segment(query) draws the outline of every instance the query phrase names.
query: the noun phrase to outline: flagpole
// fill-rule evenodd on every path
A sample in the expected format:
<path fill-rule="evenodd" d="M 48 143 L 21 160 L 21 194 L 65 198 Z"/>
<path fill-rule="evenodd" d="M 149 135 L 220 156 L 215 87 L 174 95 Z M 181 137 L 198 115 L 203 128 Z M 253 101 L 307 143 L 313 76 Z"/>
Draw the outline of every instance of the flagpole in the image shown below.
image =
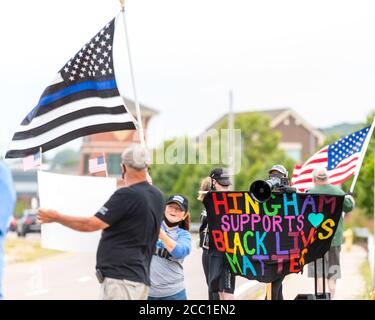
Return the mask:
<path fill-rule="evenodd" d="M 133 68 L 130 49 L 129 41 L 128 37 L 124 5 L 125 7 L 125 0 L 119 0 L 121 4 L 121 12 L 122 12 L 124 28 L 128 54 L 129 63 L 131 79 L 132 83 L 134 99 L 136 110 L 138 126 L 138 131 L 140 142 L 143 147 L 145 146 L 145 142 L 143 126 L 141 116 L 140 108 L 139 103 L 137 97 L 135 84 Z"/>
<path fill-rule="evenodd" d="M 108 176 L 107 165 L 104 150 L 102 153 L 104 162 L 105 164 L 105 174 L 107 178 Z"/>
<path fill-rule="evenodd" d="M 42 160 L 42 148 L 40 145 L 39 149 L 40 155 L 40 163 L 39 170 L 42 170 L 43 161 Z"/>
<path fill-rule="evenodd" d="M 357 181 L 360 169 L 363 161 L 369 144 L 371 139 L 372 134 L 374 129 L 375 123 L 375 116 L 373 120 L 373 121 L 368 133 L 364 144 L 364 148 L 360 156 L 359 162 L 357 166 L 352 184 L 350 188 L 350 193 L 353 193 L 355 185 Z"/>

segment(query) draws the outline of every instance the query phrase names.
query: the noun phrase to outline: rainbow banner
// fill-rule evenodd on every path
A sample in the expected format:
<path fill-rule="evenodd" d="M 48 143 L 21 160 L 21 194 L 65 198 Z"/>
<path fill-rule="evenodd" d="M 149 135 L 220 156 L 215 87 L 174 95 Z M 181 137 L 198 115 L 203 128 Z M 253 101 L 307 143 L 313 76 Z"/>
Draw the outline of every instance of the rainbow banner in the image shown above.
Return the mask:
<path fill-rule="evenodd" d="M 329 249 L 339 221 L 342 211 L 344 196 L 321 195 L 292 193 L 272 194 L 270 200 L 264 203 L 258 203 L 252 199 L 249 192 L 234 192 L 211 192 L 206 195 L 204 202 L 207 211 L 210 237 L 210 252 L 216 254 L 222 254 L 225 258 L 231 271 L 236 275 L 264 282 L 271 282 L 287 274 L 300 272 L 305 264 L 323 256 Z"/>

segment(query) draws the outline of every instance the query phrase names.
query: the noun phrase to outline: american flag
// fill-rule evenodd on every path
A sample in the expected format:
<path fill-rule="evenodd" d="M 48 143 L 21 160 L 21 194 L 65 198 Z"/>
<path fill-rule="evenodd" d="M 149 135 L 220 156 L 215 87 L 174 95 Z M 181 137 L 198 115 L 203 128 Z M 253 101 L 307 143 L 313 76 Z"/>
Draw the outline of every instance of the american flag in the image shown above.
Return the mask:
<path fill-rule="evenodd" d="M 32 169 L 41 165 L 41 154 L 40 152 L 36 152 L 38 153 L 23 158 L 23 167 L 24 171 L 28 171 L 28 170 Z"/>
<path fill-rule="evenodd" d="M 95 173 L 105 171 L 107 170 L 107 168 L 104 156 L 100 156 L 96 158 L 94 158 L 89 160 L 89 173 Z"/>
<path fill-rule="evenodd" d="M 120 130 L 135 129 L 135 121 L 133 117 L 127 110 L 118 90 L 116 80 L 112 54 L 116 20 L 116 17 L 101 30 L 72 58 L 61 68 L 52 84 L 45 89 L 38 103 L 25 118 L 14 135 L 6 154 L 6 158 L 16 158 L 23 157 L 36 153 L 41 146 L 43 152 L 49 150 L 76 138 L 95 133 Z"/>
<path fill-rule="evenodd" d="M 360 159 L 361 153 L 366 151 L 363 147 L 367 138 L 371 138 L 370 134 L 370 126 L 369 126 L 350 134 L 342 138 L 335 142 L 324 147 L 316 153 L 303 164 L 295 166 L 291 182 L 300 192 L 304 192 L 314 186 L 312 176 L 313 169 L 324 167 L 328 170 L 329 179 L 329 183 L 336 185 L 341 184 L 352 176 L 355 172 Z"/>

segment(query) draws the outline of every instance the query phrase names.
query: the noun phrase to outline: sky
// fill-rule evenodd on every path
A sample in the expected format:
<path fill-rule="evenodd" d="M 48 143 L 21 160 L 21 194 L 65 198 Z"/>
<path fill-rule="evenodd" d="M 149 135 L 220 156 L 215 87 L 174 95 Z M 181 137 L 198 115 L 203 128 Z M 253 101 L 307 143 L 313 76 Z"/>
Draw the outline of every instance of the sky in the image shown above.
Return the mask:
<path fill-rule="evenodd" d="M 318 0 L 312 1 L 290 0 L 126 0 L 126 13 L 137 95 L 140 102 L 159 111 L 159 115 L 151 121 L 149 129 L 149 145 L 154 146 L 169 137 L 185 135 L 192 136 L 201 133 L 228 110 L 229 90 L 233 91 L 235 112 L 288 107 L 292 108 L 314 127 L 325 127 L 344 122 L 363 122 L 370 111 L 375 109 L 375 2 L 371 0 Z M 93 36 L 120 11 L 119 0 L 67 0 L 61 1 L 39 0 L 5 1 L 0 12 L 1 47 L 0 54 L 1 86 L 0 146 L 6 147 L 19 123 L 37 103 L 42 92 L 50 83 L 59 69 Z M 134 98 L 129 75 L 124 81 L 128 91 L 127 97 Z M 78 141 L 63 146 L 80 146 Z"/>

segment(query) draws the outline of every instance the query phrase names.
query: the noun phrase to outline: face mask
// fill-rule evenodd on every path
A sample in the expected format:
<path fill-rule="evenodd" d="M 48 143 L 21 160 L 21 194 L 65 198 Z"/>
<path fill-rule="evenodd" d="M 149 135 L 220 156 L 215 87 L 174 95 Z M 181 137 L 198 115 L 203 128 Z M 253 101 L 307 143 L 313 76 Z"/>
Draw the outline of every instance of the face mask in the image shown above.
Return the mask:
<path fill-rule="evenodd" d="M 124 181 L 126 170 L 126 168 L 123 164 L 122 166 L 123 170 L 122 171 L 122 178 Z"/>
<path fill-rule="evenodd" d="M 174 223 L 170 222 L 164 215 L 164 222 L 165 222 L 167 226 L 171 228 L 172 227 L 178 226 L 182 221 L 179 221 Z"/>

